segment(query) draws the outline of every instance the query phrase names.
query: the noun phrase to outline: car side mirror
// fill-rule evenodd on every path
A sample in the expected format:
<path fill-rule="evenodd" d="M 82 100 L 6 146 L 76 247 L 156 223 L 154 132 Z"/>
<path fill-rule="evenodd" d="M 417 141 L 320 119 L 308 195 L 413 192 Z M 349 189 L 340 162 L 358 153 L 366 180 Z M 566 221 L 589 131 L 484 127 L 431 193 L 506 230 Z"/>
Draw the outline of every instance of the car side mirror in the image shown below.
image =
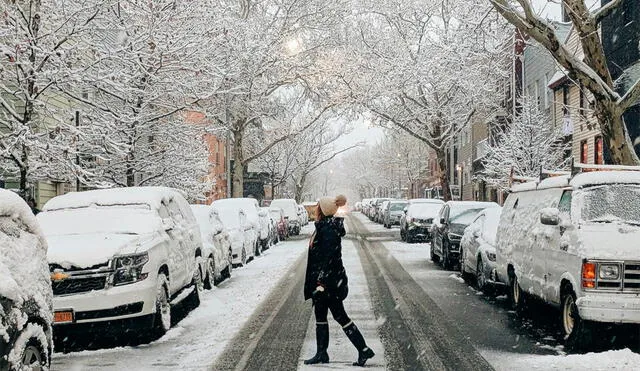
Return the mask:
<path fill-rule="evenodd" d="M 408 207 L 405 207 L 403 210 L 404 213 L 406 214 L 408 211 Z"/>
<path fill-rule="evenodd" d="M 446 224 L 445 218 L 443 217 L 441 218 L 440 219 L 440 224 Z"/>
<path fill-rule="evenodd" d="M 546 208 L 541 210 L 540 215 L 540 222 L 544 225 L 555 226 L 559 225 L 560 221 L 560 213 L 558 209 L 556 208 Z"/>
<path fill-rule="evenodd" d="M 284 219 L 287 220 L 290 218 L 287 216 L 285 216 Z"/>
<path fill-rule="evenodd" d="M 474 238 L 478 238 L 482 235 L 481 234 L 479 229 L 474 229 L 472 233 L 472 234 Z"/>

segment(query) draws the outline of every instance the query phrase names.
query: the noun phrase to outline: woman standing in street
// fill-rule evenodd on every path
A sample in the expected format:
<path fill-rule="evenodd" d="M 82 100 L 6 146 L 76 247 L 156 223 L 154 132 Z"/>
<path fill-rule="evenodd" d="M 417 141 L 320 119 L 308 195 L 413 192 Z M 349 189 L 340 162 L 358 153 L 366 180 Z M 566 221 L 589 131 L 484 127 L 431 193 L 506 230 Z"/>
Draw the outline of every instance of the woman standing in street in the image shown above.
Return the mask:
<path fill-rule="evenodd" d="M 320 199 L 316 212 L 317 213 L 315 225 L 316 229 L 310 240 L 304 292 L 305 300 L 312 299 L 316 321 L 316 333 L 317 351 L 315 356 L 303 362 L 307 364 L 329 363 L 329 357 L 327 351 L 329 341 L 328 312 L 330 310 L 334 318 L 342 327 L 346 335 L 358 351 L 358 358 L 353 366 L 364 366 L 367 360 L 374 356 L 374 352 L 368 347 L 360 331 L 347 315 L 343 303 L 348 294 L 347 276 L 341 257 L 341 238 L 346 234 L 343 223 L 343 219 L 334 217 L 339 207 L 346 205 L 346 197 L 341 195 L 336 197 L 324 197 Z"/>

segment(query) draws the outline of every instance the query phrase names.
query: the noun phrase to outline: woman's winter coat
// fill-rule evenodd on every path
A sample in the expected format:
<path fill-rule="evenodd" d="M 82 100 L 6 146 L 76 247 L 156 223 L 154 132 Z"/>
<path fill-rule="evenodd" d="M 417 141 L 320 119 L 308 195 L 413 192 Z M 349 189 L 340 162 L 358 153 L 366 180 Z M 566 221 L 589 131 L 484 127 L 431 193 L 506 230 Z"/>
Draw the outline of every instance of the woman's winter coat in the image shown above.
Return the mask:
<path fill-rule="evenodd" d="M 314 292 L 318 286 L 323 286 L 325 290 L 322 294 L 340 300 L 344 300 L 348 294 L 348 282 L 346 273 L 342 262 L 341 245 L 341 239 L 346 233 L 344 227 L 342 218 L 326 217 L 315 223 L 316 231 L 310 244 L 306 273 L 304 292 L 305 300 L 313 298 Z"/>

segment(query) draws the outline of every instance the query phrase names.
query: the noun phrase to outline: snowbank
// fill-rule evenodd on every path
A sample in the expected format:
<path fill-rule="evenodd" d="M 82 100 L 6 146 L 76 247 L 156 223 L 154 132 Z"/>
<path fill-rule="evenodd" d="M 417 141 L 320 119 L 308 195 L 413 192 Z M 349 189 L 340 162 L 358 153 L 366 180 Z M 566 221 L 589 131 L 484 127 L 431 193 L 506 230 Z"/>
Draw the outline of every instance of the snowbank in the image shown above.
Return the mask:
<path fill-rule="evenodd" d="M 628 349 L 612 351 L 601 353 L 590 353 L 582 355 L 544 356 L 536 356 L 532 355 L 526 356 L 519 354 L 492 353 L 486 356 L 493 361 L 492 364 L 498 371 L 525 370 L 577 370 L 581 371 L 586 370 L 636 370 L 640 365 L 640 354 L 635 353 Z"/>

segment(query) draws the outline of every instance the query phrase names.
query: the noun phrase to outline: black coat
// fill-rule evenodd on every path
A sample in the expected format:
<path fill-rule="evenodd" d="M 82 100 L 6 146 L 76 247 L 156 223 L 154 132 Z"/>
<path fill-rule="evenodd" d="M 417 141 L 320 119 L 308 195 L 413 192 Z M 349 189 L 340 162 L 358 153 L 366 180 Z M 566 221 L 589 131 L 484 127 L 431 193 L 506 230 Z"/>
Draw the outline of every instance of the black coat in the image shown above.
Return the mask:
<path fill-rule="evenodd" d="M 346 233 L 344 227 L 342 218 L 326 217 L 315 223 L 316 231 L 310 244 L 308 258 L 304 290 L 305 300 L 312 298 L 315 291 L 318 285 L 324 286 L 325 290 L 321 295 L 325 295 L 340 300 L 344 300 L 348 294 L 348 282 L 346 272 L 343 265 L 341 251 L 341 239 Z"/>

